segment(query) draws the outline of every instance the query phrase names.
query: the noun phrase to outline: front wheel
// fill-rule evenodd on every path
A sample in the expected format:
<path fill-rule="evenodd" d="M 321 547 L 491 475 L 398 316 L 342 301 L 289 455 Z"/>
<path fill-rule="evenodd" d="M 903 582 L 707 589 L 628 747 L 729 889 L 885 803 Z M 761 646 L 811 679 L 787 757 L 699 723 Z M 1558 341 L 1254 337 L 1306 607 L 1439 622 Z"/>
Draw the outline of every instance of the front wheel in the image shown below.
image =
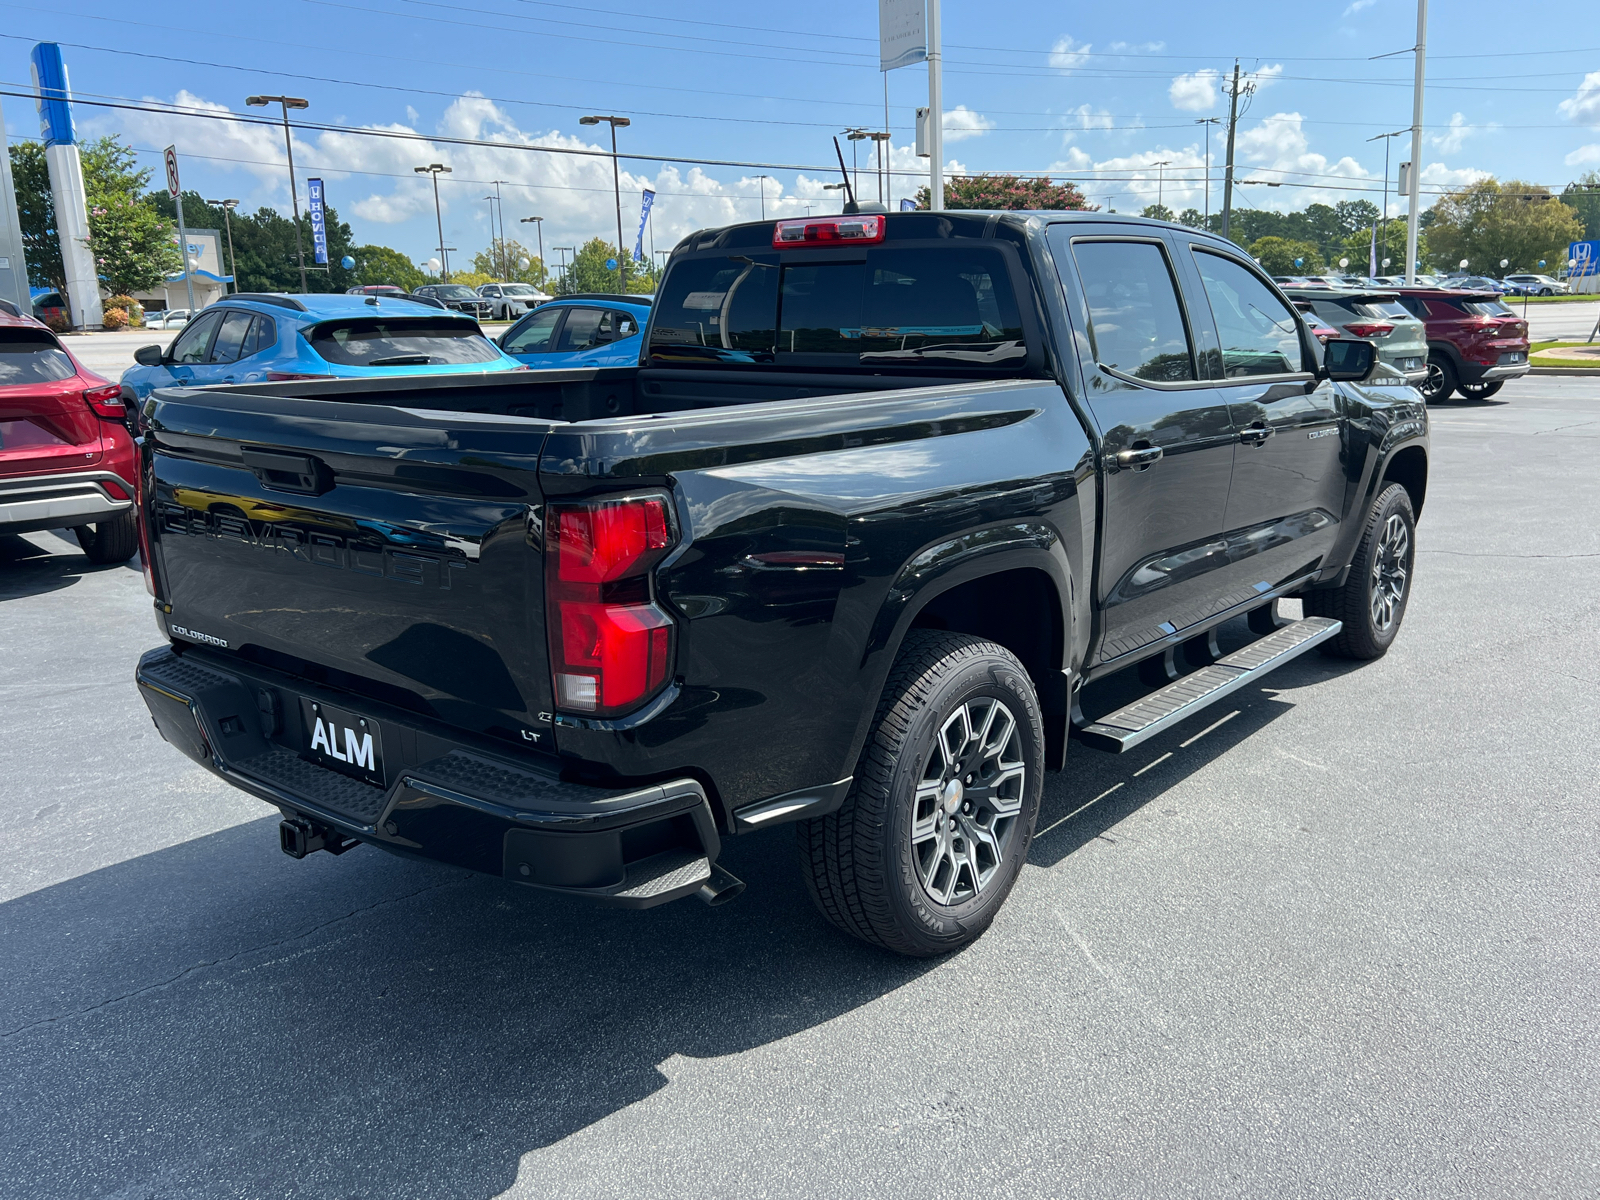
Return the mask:
<path fill-rule="evenodd" d="M 1475 400 L 1482 400 L 1494 396 L 1503 386 L 1504 380 L 1471 383 L 1461 383 L 1457 385 L 1457 391 L 1465 398 Z"/>
<path fill-rule="evenodd" d="M 800 861 L 811 896 L 824 916 L 848 934 L 902 954 L 923 957 L 946 953 L 972 942 L 986 930 L 1018 877 L 1030 843 L 1042 793 L 1043 724 L 1033 684 L 1016 658 L 1001 646 L 972 637 L 939 631 L 912 631 L 892 669 L 849 794 L 838 812 L 798 825 Z"/>
<path fill-rule="evenodd" d="M 1397 636 L 1409 599 L 1415 551 L 1415 520 L 1409 495 L 1401 484 L 1390 484 L 1381 491 L 1372 507 L 1345 583 L 1340 587 L 1309 592 L 1305 597 L 1306 614 L 1338 619 L 1344 624 L 1340 634 L 1322 646 L 1324 653 L 1337 657 L 1371 661 L 1385 654 Z"/>
<path fill-rule="evenodd" d="M 1553 290 L 1547 287 L 1542 289 L 1538 292 L 1538 296 L 1549 296 L 1553 295 Z"/>
<path fill-rule="evenodd" d="M 1418 386 L 1426 403 L 1441 402 L 1449 398 L 1457 387 L 1458 378 L 1453 365 L 1447 357 L 1441 354 L 1429 354 L 1426 379 Z"/>

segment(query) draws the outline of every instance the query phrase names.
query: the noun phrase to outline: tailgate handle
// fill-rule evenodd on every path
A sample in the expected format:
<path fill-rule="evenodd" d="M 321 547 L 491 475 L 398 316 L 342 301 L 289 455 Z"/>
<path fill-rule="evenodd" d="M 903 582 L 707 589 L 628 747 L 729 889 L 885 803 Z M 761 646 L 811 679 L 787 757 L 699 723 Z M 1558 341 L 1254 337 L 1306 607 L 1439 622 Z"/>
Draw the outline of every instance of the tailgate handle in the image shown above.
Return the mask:
<path fill-rule="evenodd" d="M 320 495 L 332 489 L 331 473 L 322 461 L 312 456 L 241 447 L 243 462 L 265 488 L 310 495 Z"/>

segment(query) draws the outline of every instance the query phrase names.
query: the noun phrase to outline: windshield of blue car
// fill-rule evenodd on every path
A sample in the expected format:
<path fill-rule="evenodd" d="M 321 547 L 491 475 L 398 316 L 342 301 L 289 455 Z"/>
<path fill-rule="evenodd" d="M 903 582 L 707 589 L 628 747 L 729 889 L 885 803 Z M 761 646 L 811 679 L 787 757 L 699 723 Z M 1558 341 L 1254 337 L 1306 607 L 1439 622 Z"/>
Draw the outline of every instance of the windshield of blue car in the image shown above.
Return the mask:
<path fill-rule="evenodd" d="M 70 358 L 50 340 L 24 328 L 0 330 L 0 387 L 59 381 L 72 378 L 77 372 Z"/>
<path fill-rule="evenodd" d="M 848 260 L 779 263 L 774 255 L 709 257 L 683 261 L 672 270 L 655 307 L 649 353 L 653 362 L 713 361 L 827 366 L 1022 365 L 1027 358 L 1019 313 L 1002 255 L 990 248 L 930 251 L 886 247 L 865 249 Z"/>
<path fill-rule="evenodd" d="M 308 336 L 312 349 L 328 363 L 356 366 L 467 364 L 489 362 L 499 358 L 499 351 L 468 320 L 450 321 L 424 317 L 377 317 L 324 322 L 310 330 Z"/>

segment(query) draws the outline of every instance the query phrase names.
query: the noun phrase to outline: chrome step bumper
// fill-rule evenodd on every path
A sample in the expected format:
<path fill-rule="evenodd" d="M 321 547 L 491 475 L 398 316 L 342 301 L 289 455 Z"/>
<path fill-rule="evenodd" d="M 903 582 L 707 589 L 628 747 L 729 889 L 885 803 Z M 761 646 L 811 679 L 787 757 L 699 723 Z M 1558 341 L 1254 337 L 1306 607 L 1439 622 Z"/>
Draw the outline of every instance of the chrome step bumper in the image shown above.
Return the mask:
<path fill-rule="evenodd" d="M 1292 623 L 1096 721 L 1080 726 L 1075 732 L 1079 740 L 1094 748 L 1119 754 L 1147 740 L 1342 632 L 1342 622 L 1324 617 L 1309 617 Z"/>

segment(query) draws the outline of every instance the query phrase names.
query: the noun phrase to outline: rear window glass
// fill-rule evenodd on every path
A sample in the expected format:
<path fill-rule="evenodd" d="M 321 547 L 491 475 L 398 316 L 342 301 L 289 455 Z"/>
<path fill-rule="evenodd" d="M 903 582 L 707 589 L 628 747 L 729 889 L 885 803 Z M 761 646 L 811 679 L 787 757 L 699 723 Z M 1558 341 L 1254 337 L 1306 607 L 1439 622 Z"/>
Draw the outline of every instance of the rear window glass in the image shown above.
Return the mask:
<path fill-rule="evenodd" d="M 1514 315 L 1513 310 L 1499 300 L 1483 299 L 1481 300 L 1462 300 L 1457 303 L 1463 311 L 1473 315 L 1482 316 L 1491 316 Z"/>
<path fill-rule="evenodd" d="M 344 365 L 373 366 L 464 364 L 494 361 L 500 352 L 474 326 L 465 321 L 444 321 L 425 318 L 366 318 L 322 323 L 311 331 L 310 340 L 313 350 L 327 362 Z"/>
<path fill-rule="evenodd" d="M 1382 300 L 1380 301 L 1366 301 L 1358 302 L 1354 307 L 1356 312 L 1360 315 L 1373 318 L 1407 318 L 1411 315 L 1404 306 L 1397 300 Z"/>
<path fill-rule="evenodd" d="M 780 264 L 774 257 L 761 261 L 746 257 L 684 262 L 670 276 L 652 327 L 651 357 L 661 359 L 804 363 L 802 356 L 822 355 L 829 364 L 915 365 L 920 363 L 1019 366 L 1027 359 L 1021 321 L 1002 255 L 990 248 L 921 250 L 884 248 L 868 250 L 856 261 Z"/>
<path fill-rule="evenodd" d="M 20 330 L 21 337 L 8 331 L 0 332 L 0 387 L 65 380 L 74 377 L 76 370 L 69 357 L 51 341 L 41 338 L 27 330 Z"/>

